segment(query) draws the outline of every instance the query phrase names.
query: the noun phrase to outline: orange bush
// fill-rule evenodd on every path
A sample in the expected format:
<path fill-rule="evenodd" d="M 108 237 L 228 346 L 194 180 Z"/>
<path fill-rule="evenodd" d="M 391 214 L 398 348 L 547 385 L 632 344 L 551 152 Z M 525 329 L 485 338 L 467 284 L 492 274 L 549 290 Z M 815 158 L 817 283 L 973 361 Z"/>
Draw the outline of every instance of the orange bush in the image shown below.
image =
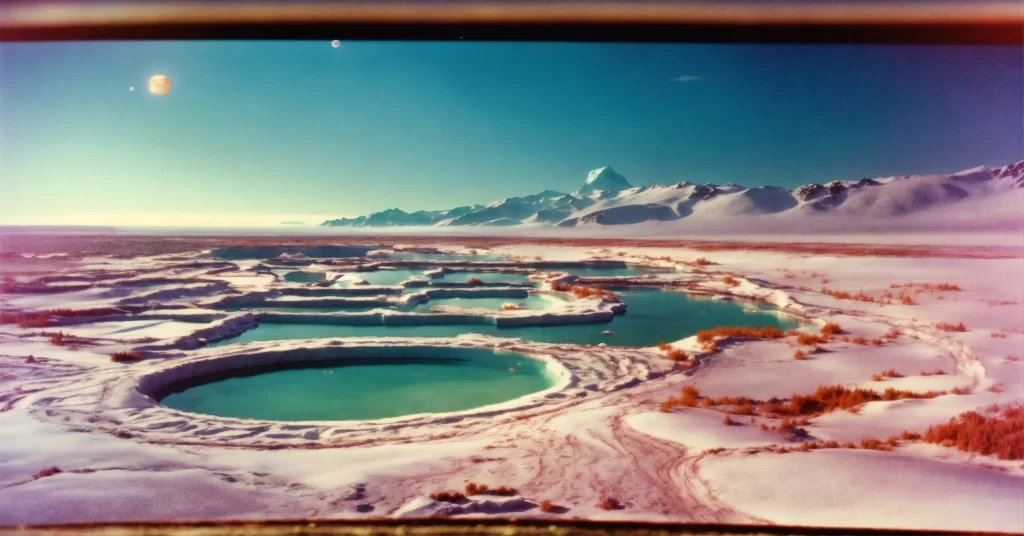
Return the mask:
<path fill-rule="evenodd" d="M 923 441 L 946 446 L 954 446 L 961 451 L 978 453 L 984 455 L 994 455 L 1003 460 L 1024 460 L 1024 407 L 1011 407 L 992 417 L 986 417 L 976 411 L 970 411 L 951 419 L 948 423 L 930 427 L 923 437 Z"/>
<path fill-rule="evenodd" d="M 136 362 L 142 360 L 143 356 L 139 352 L 124 351 L 122 352 L 117 352 L 111 355 L 112 361 L 119 362 Z"/>
<path fill-rule="evenodd" d="M 617 295 L 603 289 L 599 286 L 587 286 L 571 285 L 567 283 L 559 283 L 552 284 L 552 289 L 556 291 L 572 293 L 577 299 L 582 299 L 590 297 L 598 297 L 607 301 L 618 302 L 619 300 Z"/>
<path fill-rule="evenodd" d="M 451 491 L 445 491 L 432 493 L 428 496 L 433 500 L 443 502 L 457 503 L 466 500 L 466 496 L 462 493 Z"/>
<path fill-rule="evenodd" d="M 794 353 L 793 358 L 796 360 L 802 360 L 806 359 L 806 356 L 804 352 L 800 350 L 798 350 Z"/>
<path fill-rule="evenodd" d="M 966 395 L 972 393 L 972 388 L 968 386 L 963 387 L 956 387 L 950 390 L 951 393 L 957 395 Z"/>
<path fill-rule="evenodd" d="M 941 322 L 936 324 L 936 328 L 943 331 L 950 332 L 963 332 L 967 331 L 966 327 L 962 322 L 955 324 L 945 322 Z"/>
<path fill-rule="evenodd" d="M 859 337 L 853 337 L 852 342 L 856 344 L 863 345 L 867 343 L 867 339 L 863 338 L 865 337 L 857 336 Z"/>
<path fill-rule="evenodd" d="M 907 441 L 914 440 L 919 440 L 923 436 L 919 433 L 905 430 L 899 435 L 900 439 Z"/>
<path fill-rule="evenodd" d="M 837 323 L 831 322 L 827 323 L 820 328 L 820 333 L 821 333 L 827 336 L 831 336 L 838 335 L 842 333 L 842 327 Z"/>
<path fill-rule="evenodd" d="M 711 265 L 716 264 L 704 257 L 698 257 L 694 262 L 695 265 L 702 266 Z"/>
<path fill-rule="evenodd" d="M 505 303 L 507 304 L 502 304 L 500 310 L 504 311 L 515 310 L 520 310 L 524 308 L 521 305 L 517 304 Z"/>
<path fill-rule="evenodd" d="M 64 334 L 62 332 L 58 332 L 50 336 L 50 343 L 57 346 L 63 346 L 65 342 L 64 338 Z"/>
<path fill-rule="evenodd" d="M 922 376 L 943 375 L 945 374 L 943 370 L 941 369 L 936 369 L 930 372 L 928 371 L 921 371 L 920 375 Z"/>
<path fill-rule="evenodd" d="M 729 415 L 727 415 L 723 418 L 722 423 L 723 425 L 730 426 L 737 424 L 733 421 Z"/>
<path fill-rule="evenodd" d="M 841 291 L 831 290 L 825 287 L 821 287 L 820 293 L 828 295 L 841 300 L 850 300 L 868 302 L 876 302 L 876 298 L 866 295 L 862 290 L 852 294 L 846 291 Z"/>
<path fill-rule="evenodd" d="M 701 330 L 697 332 L 697 341 L 702 343 L 711 341 L 717 337 L 726 337 L 728 336 L 750 338 L 775 339 L 786 337 L 787 333 L 773 326 L 760 327 L 740 326 L 723 326 L 705 330 Z"/>
<path fill-rule="evenodd" d="M 889 388 L 880 394 L 873 390 L 860 388 L 850 389 L 840 385 L 830 386 L 821 385 L 814 393 L 807 395 L 793 394 L 786 403 L 769 401 L 764 411 L 771 414 L 795 416 L 814 415 L 840 410 L 850 409 L 872 401 L 888 401 L 908 399 L 930 399 L 943 393 L 931 391 L 921 393 Z"/>
<path fill-rule="evenodd" d="M 484 492 L 488 490 L 488 486 L 484 484 L 477 484 L 469 481 L 465 487 L 465 496 L 471 496 L 476 495 Z"/>
<path fill-rule="evenodd" d="M 820 335 L 805 333 L 802 332 L 797 335 L 796 342 L 803 345 L 812 345 L 826 343 L 829 339 Z"/>
<path fill-rule="evenodd" d="M 599 502 L 597 506 L 604 510 L 613 510 L 621 508 L 621 503 L 617 499 L 610 497 L 606 497 Z"/>
<path fill-rule="evenodd" d="M 559 507 L 550 501 L 542 501 L 539 506 L 539 510 L 544 513 L 553 513 L 557 511 Z"/>
<path fill-rule="evenodd" d="M 467 284 L 472 286 L 476 286 L 484 284 L 484 283 L 480 278 L 476 277 L 471 277 L 467 279 Z"/>
<path fill-rule="evenodd" d="M 738 286 L 740 283 L 740 281 L 731 276 L 726 276 L 721 280 L 725 283 L 731 286 Z"/>
<path fill-rule="evenodd" d="M 860 442 L 860 448 L 865 449 L 874 450 L 889 451 L 893 448 L 888 444 L 881 441 L 877 439 L 865 439 Z"/>

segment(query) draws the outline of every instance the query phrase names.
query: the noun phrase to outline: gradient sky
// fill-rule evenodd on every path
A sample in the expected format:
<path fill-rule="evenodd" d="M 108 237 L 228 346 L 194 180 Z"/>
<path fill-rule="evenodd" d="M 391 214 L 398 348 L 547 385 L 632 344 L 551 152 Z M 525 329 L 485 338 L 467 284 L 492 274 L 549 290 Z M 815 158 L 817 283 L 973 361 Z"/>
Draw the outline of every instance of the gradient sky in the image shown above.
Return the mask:
<path fill-rule="evenodd" d="M 574 191 L 592 168 L 609 164 L 637 185 L 680 181 L 792 186 L 837 179 L 952 171 L 982 165 L 1003 165 L 1023 158 L 1024 56 L 1020 47 L 713 45 L 345 42 L 337 49 L 322 41 L 298 42 L 119 42 L 0 45 L 0 223 L 225 223 L 224 215 L 241 215 L 234 223 L 350 216 L 397 206 L 406 210 L 448 208 L 552 189 Z M 169 75 L 174 87 L 168 96 L 154 96 L 145 90 L 149 75 Z"/>

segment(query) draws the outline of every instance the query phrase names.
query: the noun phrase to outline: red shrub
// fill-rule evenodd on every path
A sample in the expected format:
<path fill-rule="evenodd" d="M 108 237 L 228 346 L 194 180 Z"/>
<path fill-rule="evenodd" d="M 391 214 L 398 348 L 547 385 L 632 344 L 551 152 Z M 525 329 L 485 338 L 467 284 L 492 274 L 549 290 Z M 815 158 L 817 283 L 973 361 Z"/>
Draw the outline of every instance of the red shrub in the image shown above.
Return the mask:
<path fill-rule="evenodd" d="M 942 331 L 951 332 L 963 332 L 967 331 L 966 327 L 962 322 L 955 324 L 945 322 L 941 322 L 936 324 L 936 328 Z"/>
<path fill-rule="evenodd" d="M 969 386 L 965 386 L 963 387 L 956 387 L 950 390 L 951 393 L 957 395 L 966 395 L 972 393 L 972 388 Z"/>
<path fill-rule="evenodd" d="M 48 326 L 48 318 L 46 314 L 40 313 L 36 313 L 34 314 L 19 314 L 15 317 L 18 327 L 23 328 L 40 328 Z"/>
<path fill-rule="evenodd" d="M 111 355 L 112 361 L 119 362 L 136 362 L 142 360 L 143 356 L 139 352 L 124 351 L 122 352 L 117 352 Z"/>
<path fill-rule="evenodd" d="M 695 265 L 702 266 L 711 265 L 716 264 L 704 257 L 698 257 L 694 262 Z"/>
<path fill-rule="evenodd" d="M 64 472 L 59 468 L 55 466 L 46 468 L 39 471 L 33 475 L 34 479 L 38 479 L 46 477 L 55 475 Z"/>
<path fill-rule="evenodd" d="M 726 276 L 721 280 L 725 283 L 731 286 L 738 286 L 740 283 L 740 281 L 731 276 Z"/>
<path fill-rule="evenodd" d="M 621 508 L 621 503 L 617 499 L 610 497 L 606 497 L 599 502 L 597 506 L 604 510 L 615 510 Z"/>
<path fill-rule="evenodd" d="M 544 513 L 553 513 L 560 509 L 559 507 L 550 501 L 542 501 L 539 506 L 539 510 Z"/>
<path fill-rule="evenodd" d="M 731 426 L 737 423 L 734 422 L 729 415 L 726 415 L 722 421 L 722 424 L 727 426 Z"/>
<path fill-rule="evenodd" d="M 502 304 L 500 310 L 504 311 L 513 310 L 520 310 L 524 308 L 521 305 L 517 304 L 505 303 L 507 304 Z"/>
<path fill-rule="evenodd" d="M 63 332 L 58 332 L 50 336 L 50 343 L 57 346 L 63 346 L 65 342 Z"/>
<path fill-rule="evenodd" d="M 806 359 L 806 356 L 804 352 L 800 350 L 798 350 L 794 353 L 793 358 L 796 360 L 802 360 Z"/>
<path fill-rule="evenodd" d="M 1005 408 L 1002 413 L 992 417 L 986 417 L 975 411 L 970 411 L 951 419 L 948 423 L 930 427 L 923 437 L 924 442 L 955 446 L 958 450 L 986 455 L 995 455 L 1002 460 L 1024 460 L 1024 407 Z"/>
<path fill-rule="evenodd" d="M 480 278 L 476 277 L 471 277 L 467 280 L 467 284 L 472 286 L 476 286 L 484 284 L 484 283 Z"/>
<path fill-rule="evenodd" d="M 857 336 L 859 337 L 854 337 L 852 340 L 853 343 L 863 345 L 867 343 L 867 340 L 863 337 Z"/>
<path fill-rule="evenodd" d="M 943 375 L 945 374 L 943 370 L 941 369 L 936 369 L 930 372 L 928 371 L 921 371 L 920 375 L 922 376 Z"/>

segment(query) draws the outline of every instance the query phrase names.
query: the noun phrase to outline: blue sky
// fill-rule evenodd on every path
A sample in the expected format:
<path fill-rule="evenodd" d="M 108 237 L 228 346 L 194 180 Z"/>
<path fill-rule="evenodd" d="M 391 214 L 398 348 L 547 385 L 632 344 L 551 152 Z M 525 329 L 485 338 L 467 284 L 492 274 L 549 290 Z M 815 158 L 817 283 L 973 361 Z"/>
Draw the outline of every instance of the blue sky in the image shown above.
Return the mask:
<path fill-rule="evenodd" d="M 337 49 L 322 41 L 298 42 L 109 42 L 0 45 L 0 216 L 5 223 L 108 223 L 117 220 L 218 223 L 224 214 L 245 216 L 246 221 L 349 216 L 396 206 L 407 210 L 447 208 L 551 189 L 572 191 L 591 169 L 609 164 L 636 184 L 689 181 L 794 187 L 803 183 L 886 175 L 954 171 L 983 164 L 1002 165 L 1022 158 L 1023 49 L 1016 47 L 865 46 L 528 43 L 423 43 L 345 42 Z M 145 80 L 157 73 L 171 77 L 173 89 L 166 97 L 147 93 Z"/>

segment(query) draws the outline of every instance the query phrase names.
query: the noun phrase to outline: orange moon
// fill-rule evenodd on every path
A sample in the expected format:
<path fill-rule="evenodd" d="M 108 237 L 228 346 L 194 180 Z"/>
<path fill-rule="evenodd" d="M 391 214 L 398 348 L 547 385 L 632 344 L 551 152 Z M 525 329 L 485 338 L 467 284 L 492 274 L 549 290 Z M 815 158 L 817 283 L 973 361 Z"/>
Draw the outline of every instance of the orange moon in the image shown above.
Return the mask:
<path fill-rule="evenodd" d="M 163 75 L 155 75 L 150 78 L 148 83 L 150 92 L 156 95 L 164 95 L 168 94 L 171 88 L 171 83 L 168 77 Z"/>

